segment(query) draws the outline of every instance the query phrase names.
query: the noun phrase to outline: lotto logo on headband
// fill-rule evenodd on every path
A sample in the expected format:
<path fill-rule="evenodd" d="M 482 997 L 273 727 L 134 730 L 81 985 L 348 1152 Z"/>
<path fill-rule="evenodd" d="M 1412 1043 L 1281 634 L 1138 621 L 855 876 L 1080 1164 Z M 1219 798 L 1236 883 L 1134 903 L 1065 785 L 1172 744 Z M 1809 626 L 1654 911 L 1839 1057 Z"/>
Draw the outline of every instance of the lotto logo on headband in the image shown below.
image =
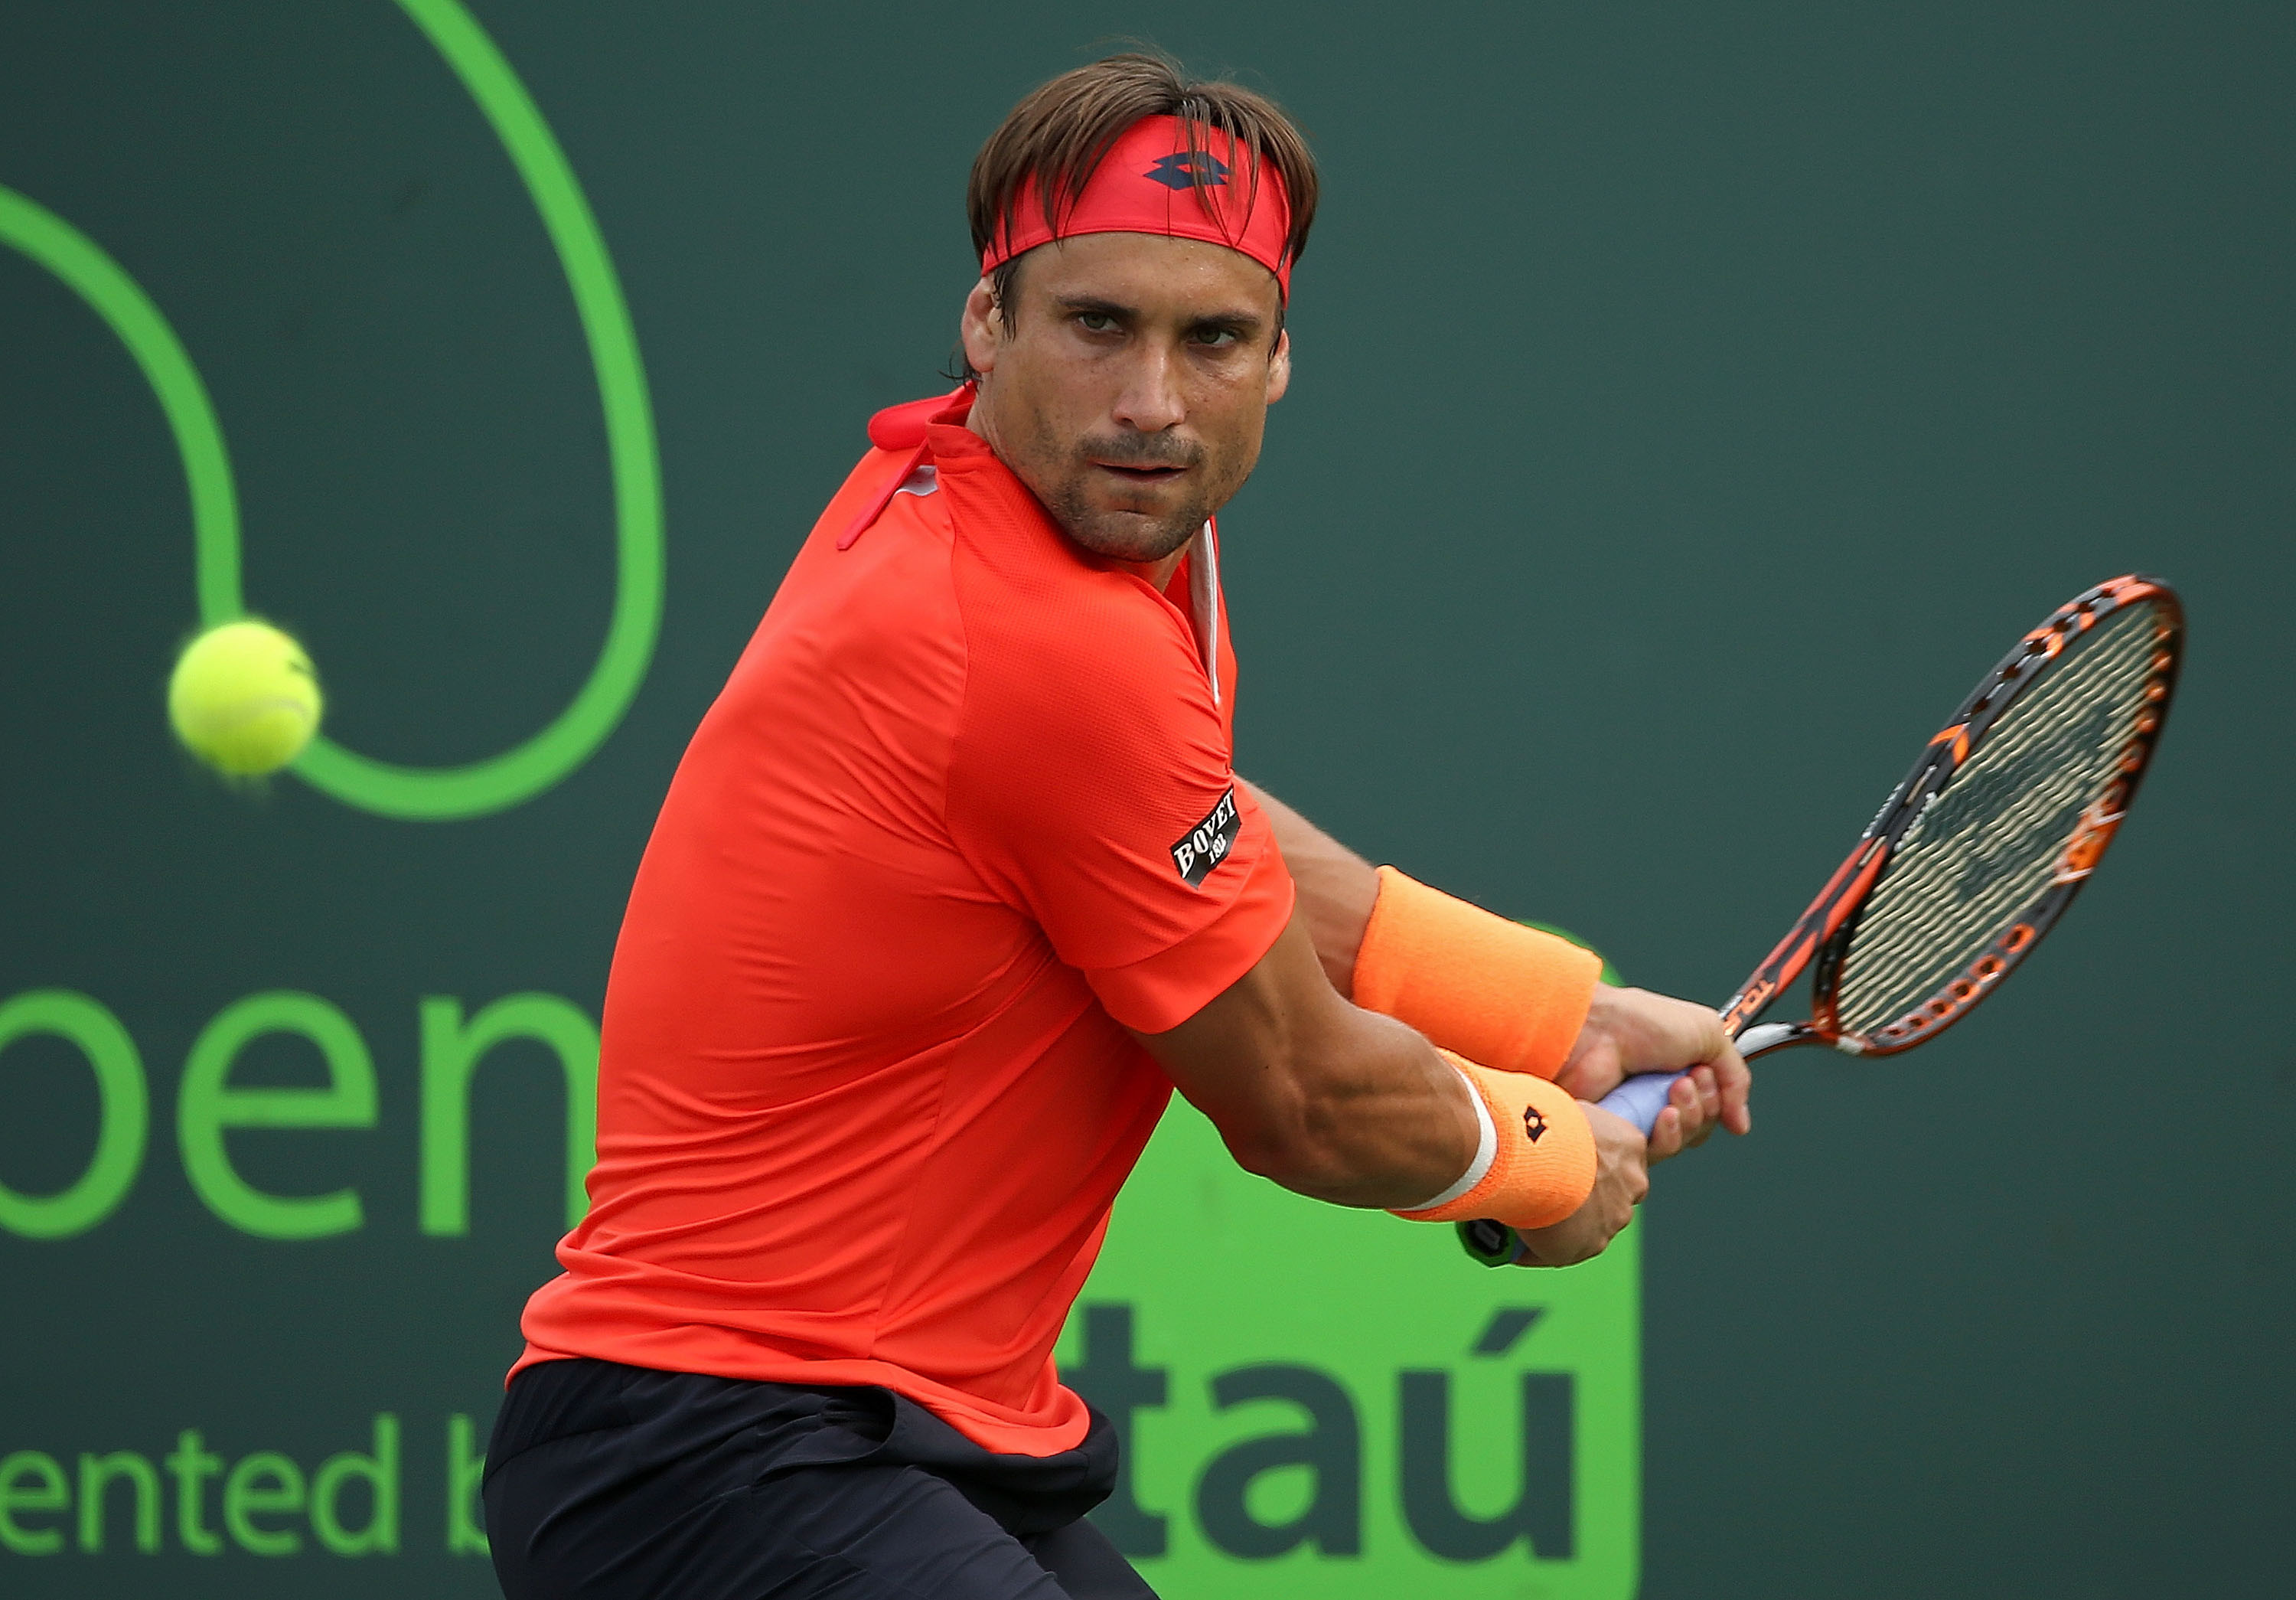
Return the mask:
<path fill-rule="evenodd" d="M 1204 242 L 1236 250 L 1268 268 L 1287 297 L 1292 264 L 1287 250 L 1291 209 L 1280 172 L 1271 164 L 1243 168 L 1251 180 L 1236 184 L 1234 175 L 1251 159 L 1247 149 L 1226 133 L 1165 114 L 1143 118 L 1120 135 L 1077 196 L 1047 213 L 1036 176 L 1029 176 L 982 247 L 983 275 L 1030 250 L 1061 238 L 1103 233 L 1139 233 Z"/>
<path fill-rule="evenodd" d="M 1200 888 L 1210 873 L 1226 858 L 1240 837 L 1241 818 L 1232 786 L 1205 817 L 1169 849 L 1177 871 L 1191 887 Z"/>
<path fill-rule="evenodd" d="M 1226 164 L 1205 152 L 1192 155 L 1184 152 L 1162 156 L 1142 176 L 1177 192 L 1195 187 L 1201 176 L 1201 183 L 1205 186 L 1226 185 L 1230 171 Z"/>

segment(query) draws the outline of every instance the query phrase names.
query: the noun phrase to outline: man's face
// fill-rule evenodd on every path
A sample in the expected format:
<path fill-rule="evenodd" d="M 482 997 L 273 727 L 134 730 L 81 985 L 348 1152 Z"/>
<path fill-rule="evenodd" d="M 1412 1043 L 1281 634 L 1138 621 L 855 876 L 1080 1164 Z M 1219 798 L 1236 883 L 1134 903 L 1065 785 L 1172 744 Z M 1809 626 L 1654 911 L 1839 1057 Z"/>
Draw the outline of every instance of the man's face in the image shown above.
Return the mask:
<path fill-rule="evenodd" d="M 1281 397 L 1289 381 L 1288 340 L 1276 330 L 1280 304 L 1275 276 L 1251 258 L 1217 244 L 1151 234 L 1099 233 L 1039 247 L 1021 259 L 1009 307 L 996 308 L 984 282 L 968 299 L 962 332 L 968 361 L 983 376 L 971 423 L 1078 544 L 1102 555 L 1144 563 L 1175 554 L 1243 483 L 1259 458 L 1267 406 Z"/>

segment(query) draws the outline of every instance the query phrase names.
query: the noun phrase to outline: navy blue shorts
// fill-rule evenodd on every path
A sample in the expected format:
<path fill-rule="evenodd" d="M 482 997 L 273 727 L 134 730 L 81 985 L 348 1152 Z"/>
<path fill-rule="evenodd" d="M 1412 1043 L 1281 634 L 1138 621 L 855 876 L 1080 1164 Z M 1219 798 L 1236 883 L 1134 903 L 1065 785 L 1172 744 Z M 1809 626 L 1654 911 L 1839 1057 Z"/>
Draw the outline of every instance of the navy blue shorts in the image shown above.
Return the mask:
<path fill-rule="evenodd" d="M 1079 1448 L 1045 1458 L 993 1453 L 909 1400 L 880 1388 L 800 1386 L 731 1380 L 578 1359 L 545 1362 L 523 1371 L 511 1383 L 490 1440 L 483 1489 L 494 1565 L 508 1600 L 1155 1600 L 1153 1593 L 1085 1515 L 1115 1482 L 1117 1440 L 1099 1413 Z"/>

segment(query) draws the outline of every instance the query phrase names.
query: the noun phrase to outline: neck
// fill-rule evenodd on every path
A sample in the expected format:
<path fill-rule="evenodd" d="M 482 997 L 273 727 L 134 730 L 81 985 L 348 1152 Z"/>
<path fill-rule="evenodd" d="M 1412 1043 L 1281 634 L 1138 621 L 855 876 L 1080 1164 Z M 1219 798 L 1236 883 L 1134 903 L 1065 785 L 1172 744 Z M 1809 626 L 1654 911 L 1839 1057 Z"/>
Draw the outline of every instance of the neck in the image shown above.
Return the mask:
<path fill-rule="evenodd" d="M 1186 555 L 1188 546 L 1184 546 L 1155 562 L 1119 562 L 1115 563 L 1140 576 L 1160 593 L 1168 587 L 1178 566 Z"/>
<path fill-rule="evenodd" d="M 993 409 L 985 380 L 974 378 L 974 393 L 963 421 L 963 425 L 986 442 L 1001 461 L 1005 458 L 997 439 L 992 417 Z"/>

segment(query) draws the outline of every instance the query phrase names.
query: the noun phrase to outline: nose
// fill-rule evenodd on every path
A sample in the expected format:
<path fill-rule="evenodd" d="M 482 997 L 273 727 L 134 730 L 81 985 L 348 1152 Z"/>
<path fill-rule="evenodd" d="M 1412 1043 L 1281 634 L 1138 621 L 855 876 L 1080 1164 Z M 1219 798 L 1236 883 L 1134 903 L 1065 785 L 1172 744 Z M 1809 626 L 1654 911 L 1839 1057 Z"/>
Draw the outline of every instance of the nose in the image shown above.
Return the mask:
<path fill-rule="evenodd" d="M 1145 341 L 1128 366 L 1125 382 L 1112 407 L 1112 419 L 1122 426 L 1144 433 L 1158 433 L 1177 425 L 1185 418 L 1186 409 L 1180 392 L 1179 373 L 1171 352 Z"/>

